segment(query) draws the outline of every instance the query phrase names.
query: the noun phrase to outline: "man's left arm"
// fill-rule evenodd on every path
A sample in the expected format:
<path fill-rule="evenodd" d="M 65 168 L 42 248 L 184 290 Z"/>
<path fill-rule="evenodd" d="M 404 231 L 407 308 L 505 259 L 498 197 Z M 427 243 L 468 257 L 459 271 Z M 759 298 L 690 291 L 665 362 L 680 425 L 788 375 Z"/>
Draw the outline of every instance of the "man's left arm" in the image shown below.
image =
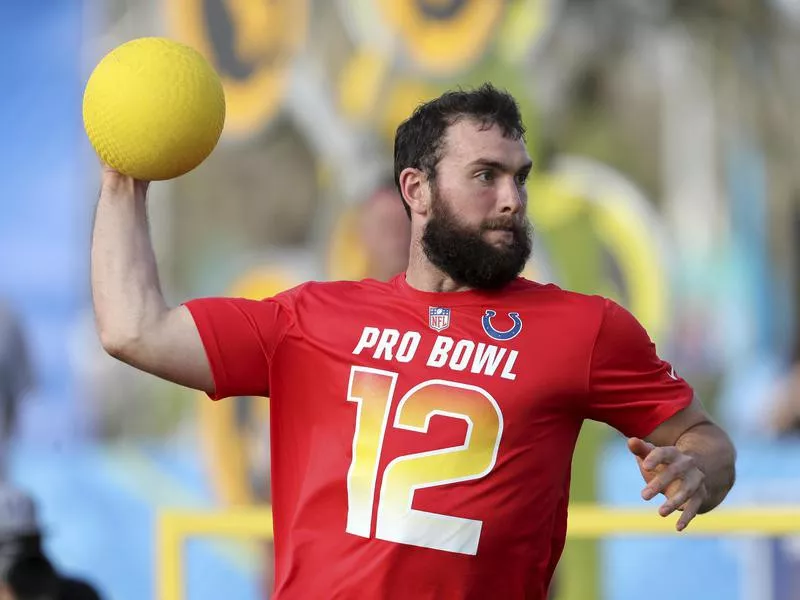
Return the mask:
<path fill-rule="evenodd" d="M 710 511 L 722 502 L 734 484 L 736 451 L 728 435 L 712 421 L 700 402 L 695 398 L 690 405 L 662 423 L 644 441 L 637 438 L 631 438 L 628 443 L 629 448 L 636 458 L 647 484 L 641 495 L 648 501 L 661 492 L 668 498 L 658 512 L 664 517 L 679 509 L 683 511 L 676 527 L 680 532 L 696 515 Z"/>
<path fill-rule="evenodd" d="M 641 494 L 647 501 L 662 493 L 668 498 L 658 511 L 664 517 L 679 509 L 683 512 L 677 524 L 677 529 L 682 531 L 697 513 L 710 511 L 723 500 L 732 486 L 735 478 L 735 451 L 730 440 L 723 430 L 715 425 L 687 382 L 675 374 L 671 365 L 659 357 L 654 344 L 643 327 L 630 312 L 610 300 L 604 300 L 602 315 L 591 356 L 584 417 L 607 423 L 628 437 L 628 448 L 635 456 L 647 485 Z"/>

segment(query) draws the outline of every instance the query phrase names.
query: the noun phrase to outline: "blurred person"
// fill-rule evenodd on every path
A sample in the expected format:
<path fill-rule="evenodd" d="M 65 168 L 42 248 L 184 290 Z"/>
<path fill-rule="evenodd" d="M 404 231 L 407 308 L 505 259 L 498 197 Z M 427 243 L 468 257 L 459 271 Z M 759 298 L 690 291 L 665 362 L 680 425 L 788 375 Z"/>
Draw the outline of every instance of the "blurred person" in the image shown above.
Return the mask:
<path fill-rule="evenodd" d="M 47 557 L 42 544 L 43 534 L 35 501 L 30 495 L 16 488 L 6 484 L 0 487 L 0 599 L 29 600 L 100 600 L 100 596 L 89 583 L 63 575 L 58 572 Z"/>
<path fill-rule="evenodd" d="M 402 201 L 393 182 L 386 182 L 375 190 L 360 207 L 358 226 L 360 236 L 367 258 L 367 270 L 366 277 L 386 281 L 405 271 L 408 265 L 409 248 L 411 232 L 409 219 L 404 210 Z"/>
<path fill-rule="evenodd" d="M 69 577 L 59 576 L 58 595 L 58 600 L 101 600 L 101 597 L 96 589 L 91 585 L 85 581 Z"/>
<path fill-rule="evenodd" d="M 779 378 L 770 391 L 768 400 L 767 425 L 770 434 L 781 436 L 800 436 L 800 332 L 798 330 L 794 347 L 790 357 L 788 370 Z"/>
<path fill-rule="evenodd" d="M 449 92 L 418 107 L 398 129 L 395 141 L 395 180 L 411 225 L 408 269 L 389 281 L 310 282 L 262 301 L 203 297 L 170 309 L 161 292 L 146 216 L 147 184 L 104 167 L 91 249 L 93 297 L 99 337 L 108 353 L 146 372 L 207 393 L 213 399 L 249 395 L 270 397 L 276 598 L 520 598 L 544 600 L 566 539 L 570 461 L 583 420 L 602 420 L 622 432 L 646 482 L 642 498 L 667 497 L 657 512 L 664 517 L 681 510 L 676 526 L 680 532 L 699 514 L 711 510 L 724 500 L 735 479 L 735 451 L 726 433 L 713 423 L 688 384 L 660 357 L 644 329 L 629 312 L 609 299 L 575 293 L 519 277 L 533 246 L 526 211 L 526 180 L 531 168 L 519 109 L 513 97 L 487 84 L 476 90 Z"/>
<path fill-rule="evenodd" d="M 358 236 L 367 259 L 366 277 L 385 282 L 407 269 L 410 238 L 410 223 L 393 180 L 387 178 L 358 206 L 357 221 Z M 274 550 L 271 542 L 265 542 L 264 549 L 265 565 L 262 576 L 263 597 L 269 598 L 274 587 L 274 572 L 272 568 L 274 560 Z M 267 489 L 267 498 L 271 498 L 271 491 Z"/>
<path fill-rule="evenodd" d="M 800 363 L 795 363 L 787 376 L 777 384 L 778 389 L 774 396 L 771 400 L 773 404 L 768 416 L 768 425 L 770 433 L 780 436 L 800 436 Z"/>
<path fill-rule="evenodd" d="M 59 600 L 59 578 L 52 564 L 43 555 L 33 555 L 20 558 L 10 566 L 4 582 L 0 588 L 0 600 Z"/>
<path fill-rule="evenodd" d="M 775 369 L 776 373 L 771 372 L 771 384 L 767 393 L 767 405 L 766 418 L 758 419 L 765 424 L 769 434 L 781 437 L 792 436 L 800 436 L 800 312 L 796 312 L 799 307 L 795 305 L 793 341 L 788 357 L 785 357 Z M 794 206 L 791 219 L 792 225 L 792 254 L 796 264 L 800 259 L 800 191 L 792 195 Z M 795 299 L 800 297 L 800 283 L 796 279 L 794 294 Z"/>
<path fill-rule="evenodd" d="M 4 582 L 0 583 L 0 600 L 101 600 L 93 588 L 84 582 L 77 580 L 61 577 L 47 557 L 42 554 L 34 554 L 20 557 L 11 564 L 6 575 Z"/>
<path fill-rule="evenodd" d="M 25 395 L 33 385 L 33 372 L 28 345 L 21 321 L 8 305 L 0 302 L 0 482 L 6 480 L 11 440 L 16 430 L 20 405 Z"/>

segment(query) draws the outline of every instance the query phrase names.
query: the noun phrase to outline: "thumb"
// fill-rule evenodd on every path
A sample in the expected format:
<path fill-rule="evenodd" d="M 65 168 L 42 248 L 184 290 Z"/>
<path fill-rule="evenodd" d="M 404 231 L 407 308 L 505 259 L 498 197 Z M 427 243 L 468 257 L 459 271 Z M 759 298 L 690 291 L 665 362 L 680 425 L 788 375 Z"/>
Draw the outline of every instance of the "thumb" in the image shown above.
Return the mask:
<path fill-rule="evenodd" d="M 630 452 L 640 459 L 644 460 L 654 448 L 653 445 L 639 438 L 632 437 L 628 439 L 627 445 Z"/>

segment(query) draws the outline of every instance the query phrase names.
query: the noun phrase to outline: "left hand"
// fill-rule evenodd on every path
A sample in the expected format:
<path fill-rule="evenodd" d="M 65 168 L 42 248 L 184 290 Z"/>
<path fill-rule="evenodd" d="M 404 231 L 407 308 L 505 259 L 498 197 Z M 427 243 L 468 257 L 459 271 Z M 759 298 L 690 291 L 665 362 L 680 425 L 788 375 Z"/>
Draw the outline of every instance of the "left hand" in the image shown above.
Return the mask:
<path fill-rule="evenodd" d="M 682 514 L 676 525 L 677 531 L 682 531 L 697 514 L 708 495 L 704 482 L 705 474 L 698 467 L 693 457 L 683 453 L 675 446 L 658 447 L 638 438 L 629 438 L 628 448 L 635 457 L 642 475 L 647 485 L 642 492 L 643 499 L 650 500 L 662 492 L 668 500 L 659 508 L 659 513 L 663 518 L 680 509 Z"/>

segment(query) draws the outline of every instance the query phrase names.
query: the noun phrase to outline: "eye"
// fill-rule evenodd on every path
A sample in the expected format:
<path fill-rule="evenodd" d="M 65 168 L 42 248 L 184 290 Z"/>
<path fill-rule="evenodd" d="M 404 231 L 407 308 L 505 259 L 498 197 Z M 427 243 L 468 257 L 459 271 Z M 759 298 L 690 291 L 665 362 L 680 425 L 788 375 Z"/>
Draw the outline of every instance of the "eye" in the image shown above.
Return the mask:
<path fill-rule="evenodd" d="M 529 177 L 529 172 L 521 172 L 516 175 L 515 179 L 516 179 L 518 185 L 523 186 L 527 183 L 528 175 Z"/>
<path fill-rule="evenodd" d="M 479 181 L 486 182 L 490 182 L 494 180 L 494 173 L 490 170 L 485 170 L 477 173 L 476 176 Z"/>

